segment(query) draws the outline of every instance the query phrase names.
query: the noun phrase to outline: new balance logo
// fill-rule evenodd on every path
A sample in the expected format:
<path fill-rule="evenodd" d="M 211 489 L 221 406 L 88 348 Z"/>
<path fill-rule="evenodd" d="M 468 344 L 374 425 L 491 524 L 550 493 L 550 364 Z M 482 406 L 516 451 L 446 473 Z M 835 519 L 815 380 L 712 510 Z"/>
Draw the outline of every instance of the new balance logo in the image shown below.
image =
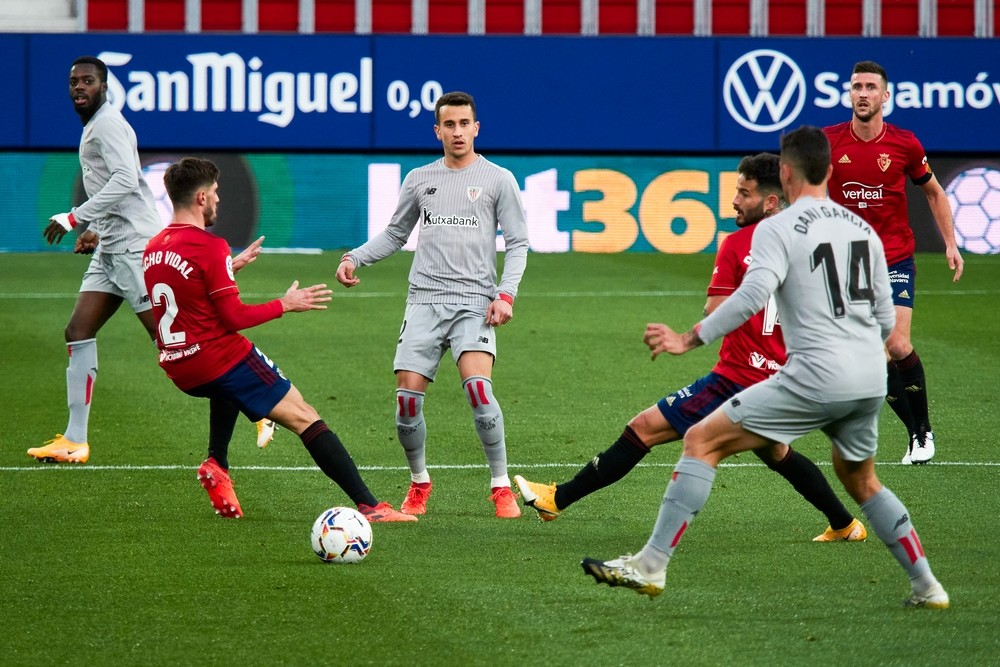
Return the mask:
<path fill-rule="evenodd" d="M 844 154 L 838 161 L 838 163 L 843 164 L 849 164 L 852 162 L 851 161 L 847 154 Z"/>
<path fill-rule="evenodd" d="M 733 397 L 730 402 L 733 408 L 734 407 L 739 407 L 741 404 L 740 399 Z"/>
<path fill-rule="evenodd" d="M 478 342 L 482 343 L 487 344 L 489 343 L 489 339 L 487 337 L 481 336 L 478 338 Z"/>
<path fill-rule="evenodd" d="M 430 187 L 432 188 L 427 188 L 424 193 L 426 195 L 434 195 L 436 192 L 436 188 Z"/>

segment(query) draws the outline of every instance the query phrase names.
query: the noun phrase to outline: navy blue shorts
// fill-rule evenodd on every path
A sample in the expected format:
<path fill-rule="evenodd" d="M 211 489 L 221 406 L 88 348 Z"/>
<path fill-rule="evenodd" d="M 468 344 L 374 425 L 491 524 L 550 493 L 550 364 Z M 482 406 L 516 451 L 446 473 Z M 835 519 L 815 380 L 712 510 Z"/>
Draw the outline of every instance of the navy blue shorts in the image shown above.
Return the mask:
<path fill-rule="evenodd" d="M 256 422 L 266 417 L 288 392 L 292 386 L 290 381 L 286 379 L 277 366 L 254 346 L 250 353 L 226 373 L 211 382 L 186 390 L 187 394 L 195 397 L 224 399 L 237 406 L 251 421 Z"/>
<path fill-rule="evenodd" d="M 913 308 L 915 293 L 915 263 L 912 257 L 888 266 L 890 284 L 892 291 L 892 298 L 894 305 Z"/>
<path fill-rule="evenodd" d="M 712 372 L 689 385 L 659 400 L 657 406 L 664 417 L 682 437 L 693 425 L 710 415 L 720 404 L 746 388 L 716 373 Z"/>

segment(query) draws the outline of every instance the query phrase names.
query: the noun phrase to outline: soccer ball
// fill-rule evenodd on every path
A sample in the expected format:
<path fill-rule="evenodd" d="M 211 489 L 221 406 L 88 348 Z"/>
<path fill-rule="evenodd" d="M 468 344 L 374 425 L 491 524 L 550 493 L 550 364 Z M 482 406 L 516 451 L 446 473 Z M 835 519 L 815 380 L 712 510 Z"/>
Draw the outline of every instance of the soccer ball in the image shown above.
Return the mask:
<path fill-rule="evenodd" d="M 365 558 L 372 546 L 372 529 L 367 519 L 355 509 L 344 507 L 334 507 L 322 513 L 315 521 L 312 527 L 311 540 L 313 549 L 320 559 L 328 563 L 357 563 Z"/>
<path fill-rule="evenodd" d="M 1000 171 L 994 168 L 984 167 L 977 167 L 960 172 L 945 188 L 954 218 L 956 241 L 961 248 L 975 254 L 1000 254 Z"/>

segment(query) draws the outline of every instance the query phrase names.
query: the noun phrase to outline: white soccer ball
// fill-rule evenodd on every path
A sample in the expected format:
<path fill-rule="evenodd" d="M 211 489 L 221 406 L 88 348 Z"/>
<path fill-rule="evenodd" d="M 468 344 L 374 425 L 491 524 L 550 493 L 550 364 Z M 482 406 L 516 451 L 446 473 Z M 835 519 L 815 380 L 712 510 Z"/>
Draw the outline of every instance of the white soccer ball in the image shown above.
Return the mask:
<path fill-rule="evenodd" d="M 322 561 L 329 563 L 357 563 L 365 558 L 372 546 L 372 529 L 367 519 L 356 509 L 345 507 L 333 507 L 322 513 L 315 521 L 312 527 L 311 538 L 313 550 Z"/>
<path fill-rule="evenodd" d="M 959 173 L 945 188 L 954 218 L 956 239 L 960 248 L 975 254 L 1000 254 L 1000 171 L 987 167 L 977 167 Z"/>

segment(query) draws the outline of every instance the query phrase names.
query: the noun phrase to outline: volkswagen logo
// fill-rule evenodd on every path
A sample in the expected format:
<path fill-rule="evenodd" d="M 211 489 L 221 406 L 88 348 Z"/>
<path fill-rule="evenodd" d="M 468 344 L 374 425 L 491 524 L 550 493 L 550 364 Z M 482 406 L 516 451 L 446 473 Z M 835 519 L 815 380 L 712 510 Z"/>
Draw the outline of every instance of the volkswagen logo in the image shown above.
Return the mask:
<path fill-rule="evenodd" d="M 793 60 L 781 52 L 767 49 L 758 49 L 745 54 L 735 61 L 726 73 L 723 85 L 724 102 L 731 117 L 743 127 L 755 132 L 770 132 L 786 127 L 800 114 L 806 99 L 806 86 L 802 72 Z"/>

